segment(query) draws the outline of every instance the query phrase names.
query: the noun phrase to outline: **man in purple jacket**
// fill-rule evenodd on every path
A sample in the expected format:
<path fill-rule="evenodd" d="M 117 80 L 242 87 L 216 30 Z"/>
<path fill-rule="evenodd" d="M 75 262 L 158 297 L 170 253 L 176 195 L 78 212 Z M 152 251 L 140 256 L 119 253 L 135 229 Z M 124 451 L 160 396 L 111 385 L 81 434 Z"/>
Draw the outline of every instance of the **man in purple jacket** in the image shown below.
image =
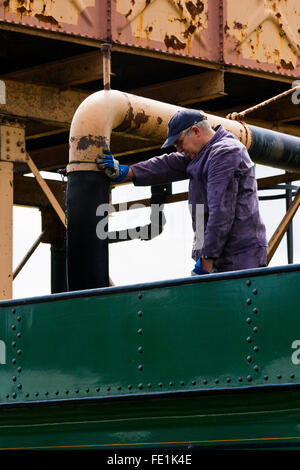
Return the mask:
<path fill-rule="evenodd" d="M 177 112 L 168 123 L 168 137 L 162 147 L 175 146 L 177 151 L 150 159 L 130 166 L 122 165 L 110 155 L 98 155 L 97 164 L 115 182 L 133 181 L 136 186 L 154 185 L 189 179 L 189 201 L 192 217 L 192 224 L 195 235 L 192 256 L 197 262 L 196 273 L 232 271 L 266 266 L 267 244 L 265 227 L 260 216 L 254 165 L 249 156 L 245 146 L 233 135 L 220 126 L 213 130 L 210 126 L 205 115 L 198 111 L 185 109 Z M 204 244 L 199 246 L 197 234 L 197 208 L 200 204 L 204 206 Z"/>

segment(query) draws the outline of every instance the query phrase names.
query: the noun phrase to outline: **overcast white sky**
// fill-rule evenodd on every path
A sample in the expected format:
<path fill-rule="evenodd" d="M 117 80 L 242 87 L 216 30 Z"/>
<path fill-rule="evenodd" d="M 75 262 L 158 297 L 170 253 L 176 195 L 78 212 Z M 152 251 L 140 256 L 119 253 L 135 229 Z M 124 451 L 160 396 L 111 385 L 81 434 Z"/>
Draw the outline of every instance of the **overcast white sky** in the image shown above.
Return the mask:
<path fill-rule="evenodd" d="M 142 282 L 148 282 L 189 276 L 194 264 L 191 258 L 191 249 L 193 235 L 187 201 L 179 203 L 165 204 L 166 225 L 162 234 L 152 241 L 144 241 L 136 240 L 118 243 L 110 245 L 110 275 L 116 285 L 124 285 Z M 13 298 L 19 298 L 46 295 L 50 294 L 50 246 L 46 244 L 40 244 L 38 248 L 14 281 Z M 37 238 L 41 232 L 41 220 L 39 210 L 19 207 L 14 207 L 14 269 Z M 260 202 L 262 217 L 266 225 L 269 240 L 285 213 L 285 199 Z M 117 224 L 122 224 L 120 228 L 132 227 L 149 223 L 150 208 L 129 211 L 122 215 L 112 215 L 110 230 L 118 229 Z M 121 186 L 113 190 L 113 203 L 142 199 L 150 196 L 150 188 L 137 188 L 130 184 Z M 300 224 L 300 216 L 298 212 L 294 219 L 294 263 L 300 263 L 300 246 L 299 242 Z M 283 265 L 287 264 L 286 238 L 285 236 L 272 260 L 270 266 Z M 283 173 L 283 171 L 268 167 L 257 165 L 256 174 L 258 178 Z M 173 193 L 187 191 L 188 181 L 173 183 Z M 259 195 L 283 194 L 283 191 L 260 191 Z"/>

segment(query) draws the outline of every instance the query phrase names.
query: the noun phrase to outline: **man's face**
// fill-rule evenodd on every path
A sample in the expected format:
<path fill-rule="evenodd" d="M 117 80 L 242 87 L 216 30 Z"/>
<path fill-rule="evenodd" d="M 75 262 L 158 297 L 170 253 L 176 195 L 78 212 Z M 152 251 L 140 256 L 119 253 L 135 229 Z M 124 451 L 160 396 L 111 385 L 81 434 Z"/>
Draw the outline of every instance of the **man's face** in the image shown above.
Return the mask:
<path fill-rule="evenodd" d="M 178 152 L 183 152 L 191 159 L 196 157 L 203 146 L 202 139 L 202 134 L 200 129 L 196 126 L 192 126 L 192 127 L 182 132 L 174 144 Z"/>

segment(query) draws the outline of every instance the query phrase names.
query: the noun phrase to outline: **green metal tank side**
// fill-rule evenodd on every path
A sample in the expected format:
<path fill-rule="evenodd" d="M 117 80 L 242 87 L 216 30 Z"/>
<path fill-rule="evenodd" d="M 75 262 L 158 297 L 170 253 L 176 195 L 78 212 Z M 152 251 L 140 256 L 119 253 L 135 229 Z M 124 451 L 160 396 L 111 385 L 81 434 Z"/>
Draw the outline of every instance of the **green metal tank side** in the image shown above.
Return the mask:
<path fill-rule="evenodd" d="M 45 447 L 81 448 L 91 446 L 98 448 L 124 447 L 213 446 L 297 446 L 299 442 L 300 406 L 300 325 L 298 309 L 300 302 L 300 265 L 278 268 L 267 268 L 130 286 L 108 288 L 0 303 L 0 362 L 1 372 L 0 395 L 0 448 Z"/>

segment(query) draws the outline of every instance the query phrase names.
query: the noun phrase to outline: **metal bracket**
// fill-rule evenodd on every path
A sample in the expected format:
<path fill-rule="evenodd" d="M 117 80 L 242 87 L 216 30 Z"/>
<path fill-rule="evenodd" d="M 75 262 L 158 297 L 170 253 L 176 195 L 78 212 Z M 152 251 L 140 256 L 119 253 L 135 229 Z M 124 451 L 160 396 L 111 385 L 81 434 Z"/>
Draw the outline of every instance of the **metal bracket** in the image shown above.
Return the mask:
<path fill-rule="evenodd" d="M 0 160 L 4 161 L 13 162 L 22 162 L 26 161 L 25 138 L 25 126 L 21 125 L 18 121 L 14 121 L 3 118 L 0 121 Z"/>

